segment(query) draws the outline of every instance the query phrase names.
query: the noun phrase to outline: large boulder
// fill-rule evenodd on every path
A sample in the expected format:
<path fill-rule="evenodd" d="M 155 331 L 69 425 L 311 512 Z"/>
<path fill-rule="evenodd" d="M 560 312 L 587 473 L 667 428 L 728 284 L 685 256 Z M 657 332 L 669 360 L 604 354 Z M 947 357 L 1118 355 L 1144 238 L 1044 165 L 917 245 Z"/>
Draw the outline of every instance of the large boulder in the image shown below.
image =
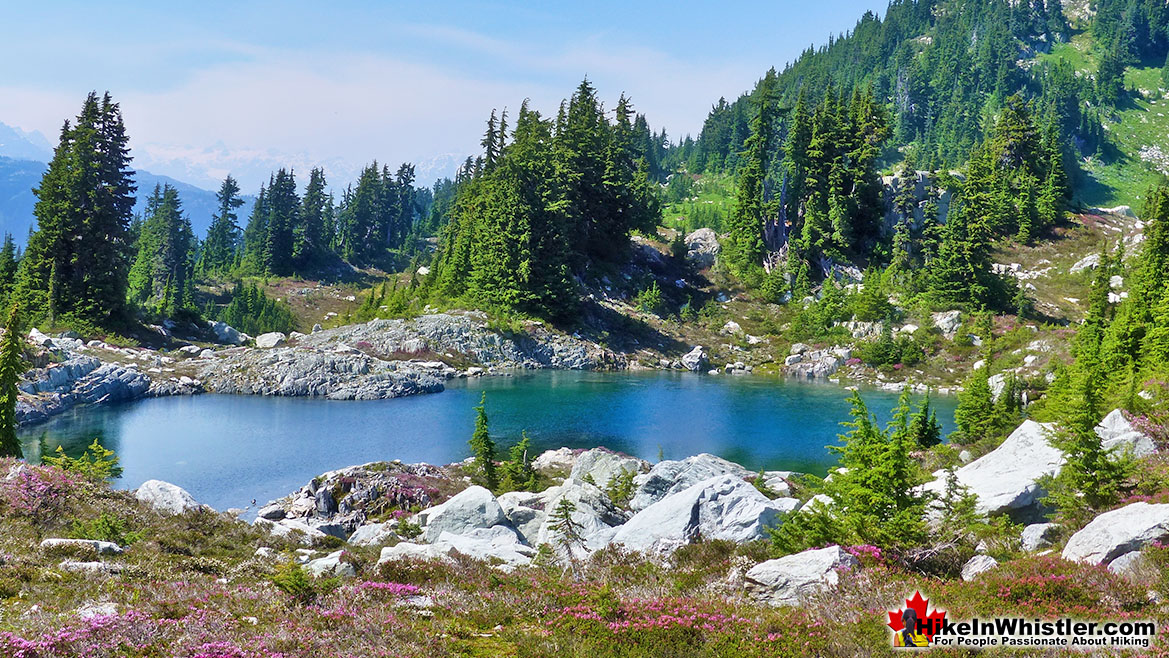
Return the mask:
<path fill-rule="evenodd" d="M 660 462 L 652 467 L 649 473 L 635 478 L 637 489 L 630 503 L 630 508 L 636 511 L 644 509 L 668 496 L 686 489 L 697 483 L 719 475 L 732 475 L 741 479 L 753 478 L 754 474 L 737 464 L 707 453 L 703 453 L 680 461 L 670 460 Z"/>
<path fill-rule="evenodd" d="M 773 606 L 798 605 L 804 597 L 824 590 L 839 583 L 839 570 L 855 568 L 859 565 L 858 559 L 837 546 L 831 546 L 826 548 L 809 550 L 758 564 L 746 572 L 746 587 L 754 596 Z"/>
<path fill-rule="evenodd" d="M 357 570 L 352 563 L 342 559 L 345 552 L 341 550 L 329 554 L 325 557 L 312 560 L 306 563 L 304 567 L 309 573 L 316 577 L 342 577 L 351 578 L 357 576 Z"/>
<path fill-rule="evenodd" d="M 723 474 L 700 482 L 682 491 L 669 496 L 638 512 L 613 535 L 612 542 L 634 550 L 668 552 L 698 539 L 746 542 L 765 537 L 765 527 L 777 525 L 786 510 L 766 497 L 753 486 L 739 477 Z"/>
<path fill-rule="evenodd" d="M 541 493 L 539 499 L 544 516 L 538 531 L 534 537 L 527 535 L 529 542 L 537 546 L 546 543 L 557 547 L 562 541 L 552 515 L 564 499 L 573 505 L 572 517 L 584 545 L 573 548 L 588 551 L 598 550 L 608 544 L 618 526 L 626 522 L 628 517 L 612 503 L 607 495 L 595 485 L 583 481 L 568 479 L 560 486 L 551 488 Z"/>
<path fill-rule="evenodd" d="M 217 321 L 211 324 L 211 328 L 216 337 L 219 342 L 234 345 L 240 345 L 244 343 L 246 339 L 241 333 L 226 323 L 221 321 Z"/>
<path fill-rule="evenodd" d="M 349 544 L 361 546 L 376 546 L 387 542 L 397 537 L 393 526 L 388 523 L 372 523 L 360 526 L 348 539 Z"/>
<path fill-rule="evenodd" d="M 255 343 L 258 348 L 274 348 L 284 344 L 288 336 L 282 332 L 269 332 L 260 335 L 255 338 Z"/>
<path fill-rule="evenodd" d="M 391 547 L 383 548 L 377 565 L 397 560 L 432 560 L 451 561 L 454 555 L 460 554 L 476 559 L 488 561 L 505 570 L 530 563 L 531 559 L 535 554 L 535 550 L 521 544 L 514 532 L 509 529 L 497 526 L 493 528 L 471 530 L 462 535 L 443 533 L 432 544 L 418 544 L 407 542 L 401 542 Z"/>
<path fill-rule="evenodd" d="M 509 523 L 516 531 L 522 540 L 530 544 L 535 544 L 541 528 L 546 520 L 545 499 L 542 493 L 516 491 L 500 495 L 497 500 Z"/>
<path fill-rule="evenodd" d="M 295 519 L 285 519 L 278 521 L 273 521 L 266 519 L 258 518 L 252 523 L 257 527 L 265 529 L 274 537 L 291 538 L 296 539 L 304 545 L 311 545 L 325 540 L 330 536 L 321 530 Z"/>
<path fill-rule="evenodd" d="M 707 354 L 702 346 L 695 346 L 691 351 L 681 357 L 681 365 L 686 369 L 693 372 L 705 371 L 709 365 Z"/>
<path fill-rule="evenodd" d="M 1152 504 L 1144 502 L 1138 502 L 1100 515 L 1070 538 L 1062 553 L 1064 559 L 1096 565 L 1106 564 L 1126 553 L 1140 549 L 1149 544 L 1169 537 L 1169 504 Z"/>
<path fill-rule="evenodd" d="M 423 539 L 428 542 L 434 542 L 445 532 L 457 535 L 479 528 L 489 528 L 493 526 L 507 523 L 507 519 L 495 497 L 485 488 L 478 486 L 472 486 L 443 503 L 419 512 L 416 521 L 425 528 Z"/>
<path fill-rule="evenodd" d="M 175 515 L 205 507 L 198 503 L 194 499 L 187 491 L 176 485 L 160 480 L 147 480 L 136 490 L 135 495 L 137 499 L 159 512 L 170 515 Z"/>
<path fill-rule="evenodd" d="M 721 249 L 717 235 L 711 228 L 700 228 L 685 236 L 685 241 L 687 248 L 686 260 L 699 269 L 704 269 L 713 266 Z"/>
<path fill-rule="evenodd" d="M 1047 441 L 1052 425 L 1027 420 L 1022 423 L 998 448 L 955 471 L 959 483 L 969 488 L 977 497 L 976 509 L 981 514 L 1021 513 L 1035 506 L 1045 493 L 1037 482 L 1043 476 L 1057 474 L 1064 462 L 1064 454 Z M 926 485 L 926 489 L 940 495 L 944 493 L 946 480 L 945 472 L 938 472 L 934 481 Z"/>
<path fill-rule="evenodd" d="M 1119 452 L 1128 452 L 1135 458 L 1145 457 L 1157 452 L 1157 448 L 1152 439 L 1133 427 L 1121 410 L 1117 409 L 1109 413 L 1094 430 L 1102 440 L 1102 445 L 1107 449 L 1113 449 Z"/>
<path fill-rule="evenodd" d="M 648 462 L 637 458 L 619 454 L 604 448 L 594 448 L 583 453 L 576 460 L 569 475 L 570 479 L 583 481 L 587 478 L 602 489 L 607 489 L 612 479 L 623 472 L 637 474 L 650 470 Z"/>

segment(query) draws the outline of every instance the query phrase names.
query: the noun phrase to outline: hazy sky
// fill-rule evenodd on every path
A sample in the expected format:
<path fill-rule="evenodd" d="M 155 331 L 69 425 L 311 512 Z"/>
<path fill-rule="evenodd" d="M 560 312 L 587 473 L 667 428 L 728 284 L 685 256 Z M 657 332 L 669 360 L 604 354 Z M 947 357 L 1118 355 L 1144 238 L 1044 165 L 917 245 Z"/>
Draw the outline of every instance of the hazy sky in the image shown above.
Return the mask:
<path fill-rule="evenodd" d="M 109 90 L 122 105 L 137 165 L 208 187 L 231 170 L 250 192 L 272 166 L 321 164 L 342 180 L 372 158 L 387 162 L 449 160 L 477 151 L 485 119 L 493 107 L 517 107 L 526 97 L 547 114 L 588 74 L 609 108 L 624 90 L 655 127 L 664 126 L 672 137 L 697 132 L 711 104 L 721 96 L 734 97 L 751 87 L 769 66 L 780 68 L 806 47 L 852 27 L 866 9 L 884 12 L 885 2 L 850 0 L 692 3 L 688 2 L 361 2 L 24 2 L 6 6 L 0 26 L 0 122 L 42 132 L 53 142 L 63 119 L 76 114 L 88 90 Z"/>

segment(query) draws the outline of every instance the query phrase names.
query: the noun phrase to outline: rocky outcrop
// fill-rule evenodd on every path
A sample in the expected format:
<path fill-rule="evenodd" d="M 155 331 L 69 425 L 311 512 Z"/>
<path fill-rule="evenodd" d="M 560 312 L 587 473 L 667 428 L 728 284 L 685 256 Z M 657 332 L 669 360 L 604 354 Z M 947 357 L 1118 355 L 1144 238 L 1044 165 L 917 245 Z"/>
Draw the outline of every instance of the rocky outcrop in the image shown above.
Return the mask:
<path fill-rule="evenodd" d="M 87 552 L 99 555 L 117 555 L 123 553 L 124 549 L 115 543 L 106 541 L 83 539 L 55 538 L 47 538 L 40 543 L 40 549 L 45 550 L 62 550 L 78 552 Z"/>
<path fill-rule="evenodd" d="M 196 502 L 194 498 L 185 490 L 178 486 L 161 480 L 147 480 L 135 492 L 135 497 L 155 510 L 164 514 L 175 515 L 207 507 Z"/>
<path fill-rule="evenodd" d="M 1169 535 L 1169 504 L 1152 504 L 1144 502 L 1137 502 L 1098 516 L 1069 539 L 1062 553 L 1064 559 L 1096 565 L 1106 564 L 1126 553 L 1138 550 L 1155 541 L 1165 540 Z"/>
<path fill-rule="evenodd" d="M 830 349 L 818 350 L 806 349 L 800 352 L 794 352 L 797 346 L 793 346 L 793 353 L 784 359 L 785 371 L 789 376 L 804 378 L 826 378 L 836 373 L 840 367 L 851 357 L 851 349 L 846 347 L 834 347 Z"/>
<path fill-rule="evenodd" d="M 23 394 L 17 404 L 17 420 L 22 424 L 36 423 L 80 405 L 129 401 L 145 397 L 151 392 L 152 381 L 147 375 L 134 368 L 111 363 L 103 363 L 95 357 L 74 353 L 67 353 L 66 360 L 26 372 L 19 387 Z"/>
<path fill-rule="evenodd" d="M 460 554 L 476 559 L 496 563 L 502 570 L 507 570 L 530 563 L 537 551 L 520 543 L 513 531 L 509 536 L 507 528 L 495 529 L 478 529 L 462 535 L 443 533 L 433 543 L 425 544 L 402 542 L 390 547 L 383 548 L 380 554 L 378 565 L 398 560 L 430 560 L 451 561 L 454 556 Z"/>
<path fill-rule="evenodd" d="M 443 381 L 459 374 L 443 360 L 470 361 L 492 369 L 554 368 L 583 369 L 622 367 L 624 363 L 611 353 L 583 340 L 549 331 L 539 322 L 532 322 L 519 334 L 502 335 L 488 327 L 485 314 L 472 312 L 461 314 L 434 314 L 408 320 L 378 320 L 300 335 L 294 344 L 284 346 L 278 336 L 265 335 L 257 339 L 269 349 L 235 351 L 207 365 L 200 374 L 209 389 L 221 393 L 325 397 L 335 399 L 382 399 L 443 390 Z"/>
<path fill-rule="evenodd" d="M 642 510 L 672 494 L 682 491 L 698 483 L 716 476 L 729 475 L 742 479 L 753 478 L 754 474 L 739 465 L 710 454 L 704 453 L 679 461 L 667 460 L 653 466 L 649 473 L 635 477 L 634 482 L 637 488 L 629 506 L 635 511 Z"/>
<path fill-rule="evenodd" d="M 831 546 L 826 548 L 810 550 L 757 564 L 747 572 L 745 577 L 747 589 L 754 597 L 774 606 L 799 605 L 802 599 L 836 585 L 839 581 L 839 572 L 860 566 L 858 560 L 838 546 Z"/>
<path fill-rule="evenodd" d="M 612 542 L 634 550 L 660 552 L 669 552 L 699 539 L 744 542 L 764 538 L 766 527 L 778 525 L 782 513 L 789 510 L 770 500 L 751 485 L 739 477 L 723 474 L 707 479 L 644 508 L 618 529 L 612 538 Z"/>
<path fill-rule="evenodd" d="M 587 478 L 602 489 L 607 488 L 614 478 L 622 474 L 639 474 L 650 470 L 650 464 L 643 460 L 613 452 L 604 448 L 594 448 L 583 453 L 576 458 L 570 472 L 569 479 L 583 481 Z"/>
<path fill-rule="evenodd" d="M 981 515 L 1009 514 L 1025 519 L 1035 516 L 1040 500 L 1047 494 L 1038 483 L 1043 476 L 1058 474 L 1064 462 L 1064 454 L 1050 443 L 1049 438 L 1055 429 L 1055 425 L 1027 420 L 1022 423 L 998 448 L 955 471 L 959 483 L 969 488 L 977 497 L 976 509 Z M 1157 450 L 1150 439 L 1134 429 L 1119 411 L 1113 411 L 1095 430 L 1101 436 L 1103 445 L 1116 452 L 1128 452 L 1141 457 Z M 941 496 L 945 490 L 945 472 L 935 472 L 936 479 L 927 485 L 925 489 Z"/>

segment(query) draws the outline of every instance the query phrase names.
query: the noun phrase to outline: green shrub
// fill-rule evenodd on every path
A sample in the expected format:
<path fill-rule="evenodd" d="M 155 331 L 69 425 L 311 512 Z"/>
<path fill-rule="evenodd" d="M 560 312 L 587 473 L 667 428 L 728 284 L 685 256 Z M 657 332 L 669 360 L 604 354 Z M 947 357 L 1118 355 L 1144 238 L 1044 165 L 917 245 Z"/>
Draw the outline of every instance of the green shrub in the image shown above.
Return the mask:
<path fill-rule="evenodd" d="M 95 481 L 102 481 L 119 477 L 122 473 L 118 458 L 114 452 L 101 446 L 96 438 L 79 458 L 68 457 L 61 446 L 57 447 L 56 456 L 48 456 L 41 458 L 44 465 L 56 467 L 64 471 L 76 473 Z"/>
<path fill-rule="evenodd" d="M 70 534 L 72 538 L 113 542 L 121 546 L 127 546 L 141 540 L 142 536 L 140 532 L 128 530 L 125 520 L 104 511 L 100 516 L 86 521 L 77 520 L 73 522 Z"/>

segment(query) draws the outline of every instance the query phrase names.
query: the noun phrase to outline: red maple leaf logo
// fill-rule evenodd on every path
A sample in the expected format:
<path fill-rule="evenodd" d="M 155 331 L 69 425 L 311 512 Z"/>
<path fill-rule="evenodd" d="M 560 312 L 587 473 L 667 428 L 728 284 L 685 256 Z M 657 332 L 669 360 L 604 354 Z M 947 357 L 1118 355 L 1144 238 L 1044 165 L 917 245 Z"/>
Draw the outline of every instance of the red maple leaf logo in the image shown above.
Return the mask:
<path fill-rule="evenodd" d="M 915 592 L 913 598 L 905 600 L 907 608 L 911 608 L 917 613 L 917 617 L 921 624 L 922 632 L 931 642 L 936 631 L 940 629 L 946 615 L 945 611 L 935 609 L 927 614 L 927 610 L 929 606 L 929 601 L 921 596 L 920 592 Z M 890 620 L 887 624 L 895 633 L 904 629 L 902 614 L 905 608 L 887 612 Z"/>

